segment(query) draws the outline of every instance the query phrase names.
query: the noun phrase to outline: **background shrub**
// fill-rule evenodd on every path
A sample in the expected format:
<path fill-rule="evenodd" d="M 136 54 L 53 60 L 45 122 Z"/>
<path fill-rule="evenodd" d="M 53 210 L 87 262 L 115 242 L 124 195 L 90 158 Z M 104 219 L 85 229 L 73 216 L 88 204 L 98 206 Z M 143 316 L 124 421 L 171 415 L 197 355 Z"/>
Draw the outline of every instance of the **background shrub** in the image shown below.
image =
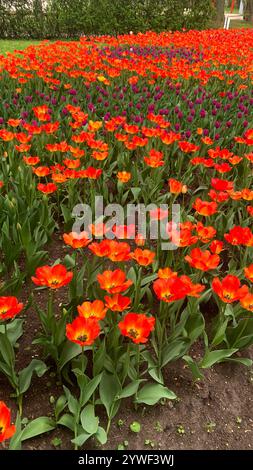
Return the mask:
<path fill-rule="evenodd" d="M 35 39 L 48 38 L 77 38 L 81 35 L 102 34 L 111 34 L 115 35 L 125 33 L 152 30 L 156 31 L 185 29 L 202 29 L 207 27 L 213 14 L 212 0 L 88 0 L 50 0 L 46 2 L 42 0 L 0 0 L 0 38 L 31 38 Z"/>

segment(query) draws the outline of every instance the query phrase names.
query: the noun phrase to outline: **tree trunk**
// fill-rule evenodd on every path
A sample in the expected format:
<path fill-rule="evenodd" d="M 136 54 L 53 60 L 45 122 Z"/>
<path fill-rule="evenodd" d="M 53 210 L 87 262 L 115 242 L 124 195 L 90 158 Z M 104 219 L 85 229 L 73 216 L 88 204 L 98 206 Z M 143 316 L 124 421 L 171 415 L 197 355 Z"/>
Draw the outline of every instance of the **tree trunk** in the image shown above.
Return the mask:
<path fill-rule="evenodd" d="M 245 17 L 246 21 L 251 22 L 249 23 L 253 24 L 253 0 L 247 0 L 247 4 L 245 13 Z"/>
<path fill-rule="evenodd" d="M 216 0 L 216 24 L 218 28 L 220 28 L 224 26 L 224 14 L 225 4 L 225 0 Z"/>

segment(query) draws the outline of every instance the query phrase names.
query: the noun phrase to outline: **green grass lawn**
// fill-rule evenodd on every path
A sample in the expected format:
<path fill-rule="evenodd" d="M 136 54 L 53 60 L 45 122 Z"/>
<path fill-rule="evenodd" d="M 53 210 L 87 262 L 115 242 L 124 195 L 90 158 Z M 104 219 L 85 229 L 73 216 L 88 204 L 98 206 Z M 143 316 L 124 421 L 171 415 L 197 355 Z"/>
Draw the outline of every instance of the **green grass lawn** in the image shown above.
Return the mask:
<path fill-rule="evenodd" d="M 253 28 L 253 25 L 250 23 L 245 21 L 237 20 L 231 20 L 230 25 L 230 29 L 234 29 L 249 28 Z"/>
<path fill-rule="evenodd" d="M 8 52 L 12 52 L 15 50 L 22 50 L 29 46 L 30 45 L 35 45 L 40 43 L 40 41 L 28 40 L 0 40 L 0 54 L 5 54 Z"/>
<path fill-rule="evenodd" d="M 239 14 L 239 8 L 234 8 L 233 12 L 232 13 L 237 14 Z M 225 13 L 231 13 L 231 12 L 231 8 L 229 7 L 230 8 L 225 8 Z"/>

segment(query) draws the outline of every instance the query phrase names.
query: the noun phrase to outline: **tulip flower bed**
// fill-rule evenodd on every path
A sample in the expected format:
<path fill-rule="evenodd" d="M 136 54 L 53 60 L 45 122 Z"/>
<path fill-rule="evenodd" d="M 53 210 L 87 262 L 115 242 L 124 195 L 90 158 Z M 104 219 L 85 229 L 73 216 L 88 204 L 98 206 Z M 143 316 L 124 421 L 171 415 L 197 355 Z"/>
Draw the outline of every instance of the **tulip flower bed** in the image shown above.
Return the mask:
<path fill-rule="evenodd" d="M 250 399 L 251 347 L 253 343 L 253 190 L 252 186 L 253 142 L 253 33 L 249 30 L 211 31 L 177 33 L 151 33 L 114 37 L 81 38 L 80 42 L 42 43 L 0 58 L 1 115 L 0 120 L 0 401 L 0 441 L 9 449 L 52 447 L 51 442 L 64 448 L 115 446 L 121 442 L 116 434 L 126 432 L 131 421 L 143 421 L 146 426 L 144 436 L 150 437 L 150 421 L 162 423 L 160 447 L 210 448 L 206 437 L 181 442 L 186 417 L 196 426 L 193 416 L 196 412 L 207 434 L 214 429 L 206 404 L 214 398 L 214 418 L 219 419 L 231 400 L 236 427 L 240 430 L 240 412 L 247 420 Z M 113 214 L 108 212 L 96 218 L 96 197 L 102 197 L 105 208 L 114 203 L 125 209 L 132 204 L 153 205 L 148 212 L 147 232 L 143 233 L 135 223 L 112 224 Z M 73 209 L 81 203 L 90 207 L 93 218 L 87 229 L 75 230 Z M 164 250 L 162 233 L 150 238 L 152 224 L 160 225 L 166 219 L 166 236 L 175 249 Z M 223 431 L 212 447 L 235 445 Z M 172 215 L 175 204 L 180 205 L 180 221 L 175 225 Z M 130 445 L 136 449 L 145 447 L 139 439 Z M 223 392 L 226 381 L 230 381 L 230 393 Z M 174 422 L 176 439 L 171 428 L 168 422 Z M 145 445 L 155 445 L 152 440 L 146 439 Z M 231 398 L 237 386 L 240 394 Z M 223 363 L 212 371 L 212 365 Z M 249 445 L 245 434 L 245 448 Z"/>

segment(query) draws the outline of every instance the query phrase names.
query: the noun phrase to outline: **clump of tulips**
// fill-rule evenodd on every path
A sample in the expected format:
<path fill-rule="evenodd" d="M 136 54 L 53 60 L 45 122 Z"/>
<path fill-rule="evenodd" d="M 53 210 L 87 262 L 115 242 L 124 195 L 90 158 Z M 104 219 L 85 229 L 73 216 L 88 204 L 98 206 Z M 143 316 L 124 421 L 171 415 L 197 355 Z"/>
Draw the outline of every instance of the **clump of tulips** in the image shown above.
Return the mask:
<path fill-rule="evenodd" d="M 176 399 L 173 380 L 166 381 L 164 371 L 169 362 L 181 359 L 192 372 L 193 380 L 205 380 L 205 368 L 227 361 L 252 366 L 246 350 L 253 342 L 253 254 L 252 201 L 253 130 L 250 120 L 253 103 L 252 81 L 253 77 L 252 62 L 253 32 L 249 31 L 220 31 L 148 34 L 82 39 L 78 42 L 45 43 L 16 54 L 1 56 L 0 76 L 2 107 L 0 119 L 0 373 L 6 377 L 13 390 L 13 405 L 18 404 L 14 430 L 9 409 L 0 402 L 0 441 L 9 440 L 9 449 L 20 449 L 24 440 L 65 425 L 71 432 L 73 446 L 80 449 L 90 437 L 105 445 L 112 421 L 126 398 L 131 398 L 135 407 Z M 31 385 L 49 371 L 54 373 L 62 391 L 53 403 L 52 417 L 40 416 L 23 425 L 24 396 Z M 22 348 L 18 348 L 24 329 L 30 328 L 32 314 L 36 326 L 32 342 L 37 345 L 39 358 L 33 358 L 21 368 Z M 199 360 L 192 356 L 192 346 L 198 341 L 202 348 Z M 128 208 L 137 205 L 136 217 L 129 221 Z M 108 419 L 100 422 L 101 405 Z M 121 215 L 120 222 L 114 213 L 115 203 Z M 180 217 L 175 221 L 174 208 L 180 209 Z"/>

